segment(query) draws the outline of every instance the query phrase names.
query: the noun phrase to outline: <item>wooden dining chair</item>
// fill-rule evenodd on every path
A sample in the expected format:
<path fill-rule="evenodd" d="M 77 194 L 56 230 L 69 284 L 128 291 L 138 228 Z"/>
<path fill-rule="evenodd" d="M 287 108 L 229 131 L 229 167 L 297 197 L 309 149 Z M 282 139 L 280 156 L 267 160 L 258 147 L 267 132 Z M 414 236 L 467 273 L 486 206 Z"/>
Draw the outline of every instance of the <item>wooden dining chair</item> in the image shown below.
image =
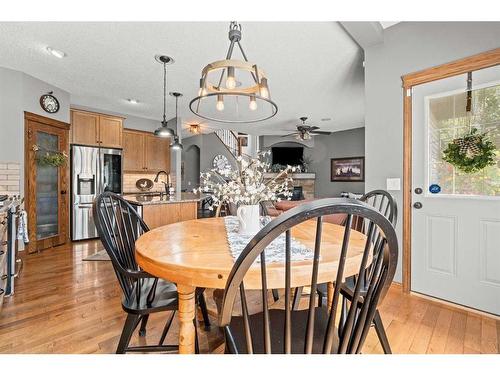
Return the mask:
<path fill-rule="evenodd" d="M 351 199 L 328 198 L 314 201 L 294 208 L 276 218 L 258 232 L 241 253 L 231 271 L 226 284 L 220 317 L 220 326 L 224 329 L 226 353 L 360 353 L 369 330 L 378 304 L 387 291 L 395 273 L 398 254 L 398 244 L 394 227 L 383 215 L 363 202 Z M 336 273 L 332 273 L 328 279 L 334 285 L 331 303 L 327 306 L 318 307 L 315 302 L 316 294 L 311 292 L 307 310 L 293 310 L 291 304 L 292 285 L 291 248 L 291 229 L 308 220 L 314 219 L 316 223 L 315 242 L 310 277 L 306 282 L 314 291 L 318 284 L 318 277 L 321 261 L 322 232 L 327 231 L 330 224 L 323 224 L 323 216 L 332 214 L 346 214 L 347 218 L 342 241 L 339 245 L 339 259 Z M 344 324 L 338 325 L 338 316 L 340 293 L 349 251 L 353 219 L 360 216 L 365 219 L 368 227 L 359 266 L 352 302 L 347 308 L 347 316 Z M 283 250 L 284 260 L 283 264 L 284 272 L 283 288 L 285 292 L 283 309 L 269 308 L 267 268 L 265 248 L 281 234 L 285 234 L 285 244 Z M 247 298 L 243 280 L 247 272 L 257 259 L 260 260 L 261 278 L 261 295 L 262 311 L 251 315 L 248 312 Z M 242 308 L 242 316 L 233 316 L 234 301 L 239 294 Z M 368 280 L 363 286 L 358 280 Z M 363 296 L 361 292 L 362 285 L 366 291 Z M 362 301 L 361 308 L 355 307 Z"/>
<path fill-rule="evenodd" d="M 359 200 L 371 206 L 385 217 L 386 217 L 395 229 L 397 222 L 397 203 L 388 191 L 380 190 L 373 190 L 363 195 Z M 385 354 L 391 354 L 392 352 L 388 338 L 378 309 L 376 309 L 373 319 L 373 325 Z M 342 320 L 344 321 L 346 317 L 346 307 L 347 303 L 352 303 L 354 292 L 356 277 L 349 277 L 342 285 L 340 290 L 342 297 Z M 355 217 L 353 221 L 353 227 L 365 233 L 368 228 L 367 224 L 362 217 Z M 361 296 L 363 297 L 366 293 L 366 285 L 367 282 L 366 277 L 361 280 Z M 326 286 L 323 285 L 318 288 L 322 297 L 326 297 Z"/>
<path fill-rule="evenodd" d="M 135 352 L 165 351 L 178 350 L 178 345 L 163 345 L 165 339 L 178 307 L 178 296 L 175 284 L 159 279 L 140 269 L 135 259 L 135 241 L 144 233 L 149 231 L 148 227 L 131 204 L 115 193 L 109 192 L 104 192 L 97 197 L 93 204 L 93 214 L 96 227 L 102 243 L 111 260 L 114 270 L 123 293 L 122 306 L 127 316 L 117 348 L 116 353 Z M 158 345 L 140 346 L 130 347 L 129 343 L 133 333 L 140 322 L 139 336 L 146 336 L 146 327 L 150 314 L 166 311 L 172 312 L 166 322 Z M 203 314 L 205 325 L 210 326 L 207 309 L 202 289 L 197 289 L 197 302 Z"/>

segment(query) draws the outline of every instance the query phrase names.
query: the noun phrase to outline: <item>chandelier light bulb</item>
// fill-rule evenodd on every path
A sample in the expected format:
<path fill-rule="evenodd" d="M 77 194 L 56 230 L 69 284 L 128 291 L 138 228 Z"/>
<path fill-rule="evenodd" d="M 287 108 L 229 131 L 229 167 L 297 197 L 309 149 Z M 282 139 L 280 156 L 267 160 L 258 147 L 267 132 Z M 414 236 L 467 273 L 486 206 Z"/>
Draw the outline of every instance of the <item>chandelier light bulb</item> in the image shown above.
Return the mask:
<path fill-rule="evenodd" d="M 227 74 L 228 76 L 226 80 L 226 88 L 228 89 L 232 89 L 236 88 L 235 72 L 235 68 L 233 67 L 228 67 L 227 70 Z"/>
<path fill-rule="evenodd" d="M 251 96 L 250 98 L 249 109 L 253 111 L 255 111 L 257 108 L 257 104 L 255 96 Z"/>
<path fill-rule="evenodd" d="M 260 95 L 264 98 L 268 99 L 269 97 L 269 89 L 267 84 L 267 80 L 266 78 L 262 78 L 259 86 L 260 90 Z"/>
<path fill-rule="evenodd" d="M 200 80 L 200 87 L 198 92 L 198 96 L 206 96 L 207 92 L 207 90 L 205 86 L 205 79 L 203 78 L 201 79 Z"/>
<path fill-rule="evenodd" d="M 224 109 L 224 104 L 222 95 L 217 95 L 217 99 L 216 108 L 218 111 L 223 111 Z"/>

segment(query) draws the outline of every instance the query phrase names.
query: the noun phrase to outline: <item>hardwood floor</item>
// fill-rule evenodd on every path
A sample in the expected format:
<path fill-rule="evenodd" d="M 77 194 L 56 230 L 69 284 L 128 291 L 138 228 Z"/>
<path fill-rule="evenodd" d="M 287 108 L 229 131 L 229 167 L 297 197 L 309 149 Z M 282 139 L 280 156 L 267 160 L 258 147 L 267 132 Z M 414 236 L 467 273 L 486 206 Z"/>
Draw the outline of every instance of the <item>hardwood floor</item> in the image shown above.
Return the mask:
<path fill-rule="evenodd" d="M 126 317 L 120 306 L 120 292 L 110 261 L 81 261 L 102 248 L 99 241 L 76 243 L 46 250 L 38 254 L 24 255 L 24 270 L 16 285 L 16 292 L 13 297 L 5 298 L 5 305 L 0 317 L 0 353 L 114 353 Z M 390 290 L 380 310 L 387 332 L 394 353 L 500 353 L 500 321 L 418 297 L 402 294 L 400 286 L 394 285 Z M 216 319 L 212 317 L 213 325 L 209 332 L 202 331 L 200 335 L 200 348 L 203 353 L 221 353 L 222 338 L 216 325 Z M 158 342 L 167 314 L 153 314 L 148 324 L 148 333 L 144 339 L 135 334 L 132 343 L 144 345 Z M 364 353 L 382 353 L 382 349 L 372 329 L 365 344 Z M 174 344 L 177 340 L 177 324 L 175 320 L 166 342 Z M 211 293 L 207 290 L 208 304 L 214 309 Z"/>

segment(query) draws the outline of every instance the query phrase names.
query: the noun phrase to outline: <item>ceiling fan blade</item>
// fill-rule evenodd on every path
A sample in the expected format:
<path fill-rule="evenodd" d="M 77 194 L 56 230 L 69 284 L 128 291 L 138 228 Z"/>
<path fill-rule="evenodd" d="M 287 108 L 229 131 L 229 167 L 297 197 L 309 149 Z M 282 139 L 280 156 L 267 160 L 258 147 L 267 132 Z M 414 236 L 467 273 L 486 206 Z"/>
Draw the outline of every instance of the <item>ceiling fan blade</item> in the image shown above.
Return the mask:
<path fill-rule="evenodd" d="M 323 131 L 318 131 L 314 130 L 316 131 L 310 131 L 311 134 L 322 135 L 328 135 L 332 134 L 331 132 Z"/>
<path fill-rule="evenodd" d="M 311 131 L 313 131 L 319 129 L 321 128 L 317 126 L 310 126 L 309 129 Z"/>
<path fill-rule="evenodd" d="M 287 135 L 283 135 L 280 137 L 288 137 L 294 135 L 301 134 L 297 132 L 292 132 L 294 133 L 285 134 Z"/>

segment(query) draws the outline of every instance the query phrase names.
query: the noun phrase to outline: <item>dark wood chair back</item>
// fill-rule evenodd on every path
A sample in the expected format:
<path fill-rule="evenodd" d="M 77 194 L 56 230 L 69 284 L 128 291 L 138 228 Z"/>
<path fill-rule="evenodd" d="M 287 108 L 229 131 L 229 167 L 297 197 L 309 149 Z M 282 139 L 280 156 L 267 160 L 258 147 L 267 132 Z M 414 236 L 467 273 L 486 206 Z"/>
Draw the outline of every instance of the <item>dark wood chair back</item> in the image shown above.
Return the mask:
<path fill-rule="evenodd" d="M 98 234 L 112 262 L 117 277 L 125 297 L 128 300 L 136 297 L 139 302 L 141 299 L 141 294 L 140 279 L 149 278 L 154 277 L 140 269 L 135 259 L 135 241 L 144 233 L 149 231 L 149 228 L 131 204 L 115 193 L 109 192 L 104 192 L 97 197 L 93 204 L 93 215 Z"/>
<path fill-rule="evenodd" d="M 397 208 L 397 204 L 391 194 L 384 190 L 373 190 L 363 195 L 359 200 L 364 202 L 377 210 L 383 215 L 396 227 L 398 213 Z"/>
<path fill-rule="evenodd" d="M 228 279 L 225 290 L 219 324 L 225 329 L 226 347 L 229 352 L 241 352 L 254 353 L 256 346 L 263 347 L 262 351 L 266 353 L 360 353 L 371 323 L 380 297 L 392 281 L 396 268 L 398 252 L 398 245 L 395 230 L 390 221 L 369 205 L 354 199 L 330 198 L 310 202 L 294 208 L 277 217 L 256 234 L 237 259 Z M 318 279 L 322 231 L 328 229 L 328 224 L 323 224 L 323 216 L 341 213 L 347 215 L 340 252 L 338 272 L 330 276 L 334 287 L 331 306 L 315 307 L 315 293 L 310 293 L 309 304 L 304 320 L 305 326 L 298 337 L 295 330 L 296 326 L 301 324 L 300 320 L 292 320 L 293 315 L 300 313 L 291 309 L 291 272 L 291 229 L 304 221 L 316 219 L 315 243 L 310 282 L 311 290 L 316 290 Z M 361 283 L 356 283 L 351 306 L 356 306 L 358 300 L 363 299 L 362 308 L 349 308 L 345 323 L 341 327 L 337 327 L 340 288 L 343 278 L 353 220 L 356 216 L 363 218 L 368 225 L 365 244 L 359 269 L 359 275 L 363 276 L 369 270 L 365 292 L 361 295 Z M 268 303 L 268 295 L 265 248 L 275 239 L 285 233 L 285 245 L 282 251 L 285 255 L 284 310 L 282 310 L 284 325 L 271 327 L 271 320 L 276 314 L 276 310 L 270 309 Z M 246 273 L 258 257 L 260 260 L 262 291 L 261 295 L 262 311 L 262 319 L 257 322 L 254 316 L 248 315 L 247 298 L 243 281 Z M 241 298 L 242 314 L 246 348 L 238 347 L 234 339 L 231 325 L 234 301 L 238 294 Z M 319 314 L 323 314 L 322 325 L 315 324 L 315 320 L 320 323 Z M 369 262 L 371 252 L 378 255 Z M 264 342 L 257 343 L 257 337 Z M 273 332 L 279 337 L 272 337 Z"/>

